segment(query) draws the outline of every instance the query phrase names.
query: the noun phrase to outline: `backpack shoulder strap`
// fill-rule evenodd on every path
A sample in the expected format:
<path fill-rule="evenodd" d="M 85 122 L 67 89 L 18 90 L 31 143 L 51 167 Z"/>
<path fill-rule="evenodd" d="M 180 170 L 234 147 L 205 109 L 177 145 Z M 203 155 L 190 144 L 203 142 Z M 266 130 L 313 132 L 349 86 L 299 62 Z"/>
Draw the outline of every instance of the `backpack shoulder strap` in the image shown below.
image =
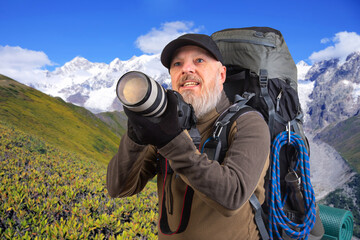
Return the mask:
<path fill-rule="evenodd" d="M 235 95 L 235 103 L 222 112 L 214 124 L 213 129 L 212 135 L 202 144 L 201 151 L 207 154 L 210 159 L 217 161 L 221 164 L 226 154 L 228 147 L 228 135 L 231 127 L 234 122 L 240 115 L 253 109 L 245 104 L 254 96 L 254 94 L 244 93 L 242 97 L 238 95 Z"/>
<path fill-rule="evenodd" d="M 244 114 L 251 111 L 257 111 L 250 107 L 245 104 L 250 100 L 253 95 L 251 93 L 248 97 L 242 98 L 237 95 L 235 97 L 236 103 L 230 107 L 220 116 L 215 125 L 216 127 L 214 131 L 214 137 L 219 137 L 220 147 L 220 152 L 218 161 L 221 163 L 225 156 L 228 149 L 228 136 L 230 132 L 231 127 L 236 120 L 238 118 Z M 255 221 L 261 236 L 262 240 L 269 240 L 269 235 L 265 225 L 265 223 L 262 215 L 263 213 L 262 207 L 254 192 L 249 200 L 250 203 L 253 208 L 255 216 Z M 220 131 L 218 126 L 221 126 Z"/>
<path fill-rule="evenodd" d="M 255 194 L 256 193 L 253 193 L 249 200 L 252 207 L 253 207 L 255 218 L 255 222 L 257 226 L 261 236 L 262 240 L 267 240 L 269 239 L 269 235 L 267 229 L 265 225 L 264 219 L 262 215 L 263 213 L 262 207 L 258 199 Z"/>
<path fill-rule="evenodd" d="M 213 133 L 213 139 L 217 139 L 220 143 L 220 152 L 219 156 L 217 160 L 221 163 L 225 156 L 228 149 L 228 138 L 230 131 L 232 125 L 239 117 L 247 112 L 256 111 L 251 107 L 245 104 L 255 95 L 252 93 L 244 93 L 242 97 L 238 95 L 235 95 L 235 103 L 223 112 L 215 123 L 215 129 Z"/>
<path fill-rule="evenodd" d="M 218 133 L 218 138 L 221 143 L 221 148 L 219 156 L 219 162 L 221 163 L 225 157 L 226 153 L 228 150 L 228 138 L 232 126 L 237 119 L 244 114 L 251 111 L 255 111 L 253 108 L 247 105 L 243 105 L 240 109 L 233 111 L 235 110 L 230 110 L 226 115 L 224 119 L 216 125 L 216 130 L 219 134 Z"/>

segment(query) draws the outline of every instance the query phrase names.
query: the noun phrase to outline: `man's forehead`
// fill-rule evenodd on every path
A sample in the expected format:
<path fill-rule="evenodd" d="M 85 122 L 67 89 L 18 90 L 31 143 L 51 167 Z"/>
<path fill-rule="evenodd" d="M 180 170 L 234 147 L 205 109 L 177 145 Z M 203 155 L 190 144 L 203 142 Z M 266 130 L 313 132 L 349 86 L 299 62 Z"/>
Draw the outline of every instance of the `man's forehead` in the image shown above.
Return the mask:
<path fill-rule="evenodd" d="M 199 55 L 202 54 L 212 58 L 216 61 L 217 61 L 213 56 L 213 55 L 206 50 L 198 46 L 194 45 L 187 45 L 182 47 L 181 47 L 176 50 L 173 55 L 172 59 L 181 57 L 182 54 L 188 53 L 199 54 Z"/>

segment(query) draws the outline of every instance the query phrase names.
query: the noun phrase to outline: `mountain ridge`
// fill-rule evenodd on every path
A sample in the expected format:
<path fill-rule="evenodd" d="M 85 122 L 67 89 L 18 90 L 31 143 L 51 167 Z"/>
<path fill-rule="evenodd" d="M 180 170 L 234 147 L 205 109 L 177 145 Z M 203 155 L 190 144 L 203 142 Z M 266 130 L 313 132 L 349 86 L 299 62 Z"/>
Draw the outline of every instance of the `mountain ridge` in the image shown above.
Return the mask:
<path fill-rule="evenodd" d="M 329 125 L 346 119 L 355 115 L 360 109 L 360 52 L 354 52 L 347 57 L 345 62 L 342 62 L 338 59 L 331 59 L 316 63 L 311 67 L 306 75 L 307 80 L 314 83 L 314 87 L 309 97 L 307 114 L 309 114 L 309 119 L 306 123 L 308 129 L 312 129 L 316 131 L 320 131 Z"/>
<path fill-rule="evenodd" d="M 320 139 L 334 147 L 359 174 L 360 172 L 360 152 L 359 148 L 360 144 L 360 115 L 358 112 L 357 114 L 343 121 L 339 122 L 334 125 L 330 125 L 317 134 L 316 138 Z"/>
<path fill-rule="evenodd" d="M 139 57 L 134 57 L 126 61 L 122 61 L 116 57 L 110 64 L 100 63 L 93 63 L 82 57 L 76 57 L 62 66 L 55 69 L 54 71 L 46 73 L 46 82 L 36 83 L 31 83 L 31 86 L 43 92 L 53 96 L 58 96 L 77 105 L 85 107 L 95 113 L 111 111 L 121 111 L 122 107 L 121 103 L 116 97 L 115 90 L 118 79 L 127 72 L 134 70 L 143 72 L 155 79 L 167 89 L 171 84 L 170 77 L 166 69 L 160 64 L 160 54 L 155 55 L 143 55 Z"/>
<path fill-rule="evenodd" d="M 75 152 L 79 152 L 85 156 L 96 159 L 101 162 L 105 163 L 109 161 L 116 151 L 120 140 L 119 136 L 112 132 L 111 128 L 92 113 L 86 109 L 66 102 L 58 97 L 54 98 L 35 89 L 22 84 L 6 76 L 0 75 L 0 118 L 2 122 L 5 122 L 21 130 L 40 137 L 47 140 L 48 142 Z"/>

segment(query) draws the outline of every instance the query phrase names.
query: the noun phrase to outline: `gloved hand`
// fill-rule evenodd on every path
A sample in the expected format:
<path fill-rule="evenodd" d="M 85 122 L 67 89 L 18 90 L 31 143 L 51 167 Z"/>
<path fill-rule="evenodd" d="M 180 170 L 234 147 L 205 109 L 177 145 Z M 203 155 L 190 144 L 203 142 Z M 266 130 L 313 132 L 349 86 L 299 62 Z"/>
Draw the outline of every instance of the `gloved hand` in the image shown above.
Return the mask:
<path fill-rule="evenodd" d="M 139 144 L 150 144 L 161 148 L 181 133 L 184 128 L 180 125 L 179 121 L 178 102 L 178 98 L 173 91 L 169 90 L 166 93 L 168 102 L 167 107 L 163 115 L 159 117 L 145 117 L 137 113 L 131 111 L 125 107 L 124 108 L 125 113 L 128 117 L 128 136 L 135 142 Z M 180 115 L 184 114 L 183 111 Z M 193 115 L 193 111 L 191 114 Z"/>
<path fill-rule="evenodd" d="M 144 143 L 139 139 L 137 135 L 139 135 L 139 133 L 137 133 L 137 131 L 134 127 L 132 122 L 128 119 L 127 126 L 128 128 L 127 133 L 129 138 L 133 141 L 140 145 L 144 145 L 147 143 Z M 125 110 L 125 106 L 124 108 L 124 111 L 128 111 L 130 110 Z"/>

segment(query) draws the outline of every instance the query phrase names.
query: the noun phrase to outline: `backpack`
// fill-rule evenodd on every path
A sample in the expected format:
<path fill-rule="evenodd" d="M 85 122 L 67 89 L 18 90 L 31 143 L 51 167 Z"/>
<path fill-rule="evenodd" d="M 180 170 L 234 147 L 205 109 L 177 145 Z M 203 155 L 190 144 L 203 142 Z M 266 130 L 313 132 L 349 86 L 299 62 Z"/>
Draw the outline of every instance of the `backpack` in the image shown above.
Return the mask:
<path fill-rule="evenodd" d="M 235 103 L 221 115 L 214 125 L 213 142 L 205 151 L 220 163 L 225 156 L 227 149 L 227 137 L 233 122 L 245 112 L 255 110 L 262 114 L 269 127 L 271 139 L 273 143 L 269 170 L 265 180 L 265 188 L 266 200 L 261 206 L 254 193 L 250 200 L 255 212 L 255 220 L 261 235 L 262 239 L 278 239 L 287 238 L 306 239 L 310 236 L 314 239 L 321 239 L 323 229 L 319 214 L 315 207 L 315 199 L 310 180 L 309 165 L 308 161 L 310 150 L 308 142 L 303 129 L 303 115 L 297 92 L 297 68 L 280 31 L 266 27 L 251 27 L 247 28 L 226 29 L 213 33 L 211 36 L 218 46 L 222 54 L 227 71 L 227 77 L 224 84 L 224 90 L 230 101 Z M 299 165 L 299 156 L 306 160 Z M 273 198 L 280 195 L 278 202 Z"/>

